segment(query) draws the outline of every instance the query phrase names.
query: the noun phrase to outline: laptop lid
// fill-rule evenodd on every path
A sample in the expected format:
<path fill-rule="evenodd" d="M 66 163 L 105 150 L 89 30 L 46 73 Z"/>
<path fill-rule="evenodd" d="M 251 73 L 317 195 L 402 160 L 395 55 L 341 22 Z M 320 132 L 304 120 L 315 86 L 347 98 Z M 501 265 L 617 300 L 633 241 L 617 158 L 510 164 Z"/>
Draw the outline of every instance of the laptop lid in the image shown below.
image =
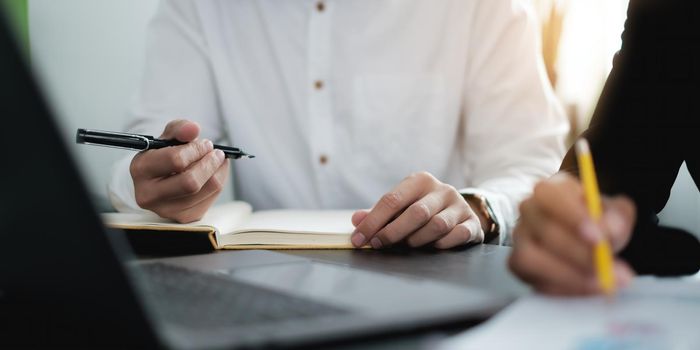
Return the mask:
<path fill-rule="evenodd" d="M 125 245 L 110 241 L 119 235 L 107 236 L 89 198 L 83 182 L 58 132 L 52 116 L 16 46 L 0 10 L 0 113 L 2 117 L 0 147 L 2 154 L 0 210 L 0 347 L 15 346 L 79 345 L 84 346 L 144 346 L 155 345 L 153 334 L 118 258 Z"/>

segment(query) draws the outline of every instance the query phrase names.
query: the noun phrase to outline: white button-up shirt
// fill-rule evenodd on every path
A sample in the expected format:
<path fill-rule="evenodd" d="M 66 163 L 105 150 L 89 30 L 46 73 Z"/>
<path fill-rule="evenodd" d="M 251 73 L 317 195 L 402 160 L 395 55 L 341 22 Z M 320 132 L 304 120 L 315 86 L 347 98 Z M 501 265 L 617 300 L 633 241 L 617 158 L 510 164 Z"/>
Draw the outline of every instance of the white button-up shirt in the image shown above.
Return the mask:
<path fill-rule="evenodd" d="M 168 121 L 181 117 L 201 123 L 202 137 L 239 146 L 258 157 L 252 160 L 232 162 L 236 198 L 247 201 L 257 209 L 282 208 L 368 208 L 410 173 L 424 170 L 457 188 L 486 195 L 504 231 L 509 233 L 517 216 L 517 203 L 530 192 L 535 181 L 556 172 L 564 151 L 562 139 L 568 128 L 547 79 L 540 55 L 537 24 L 528 8 L 516 0 L 179 0 L 162 2 L 150 26 L 144 79 L 136 100 L 130 131 L 159 135 Z M 137 209 L 128 171 L 129 157 L 116 164 L 109 195 L 118 210 Z"/>

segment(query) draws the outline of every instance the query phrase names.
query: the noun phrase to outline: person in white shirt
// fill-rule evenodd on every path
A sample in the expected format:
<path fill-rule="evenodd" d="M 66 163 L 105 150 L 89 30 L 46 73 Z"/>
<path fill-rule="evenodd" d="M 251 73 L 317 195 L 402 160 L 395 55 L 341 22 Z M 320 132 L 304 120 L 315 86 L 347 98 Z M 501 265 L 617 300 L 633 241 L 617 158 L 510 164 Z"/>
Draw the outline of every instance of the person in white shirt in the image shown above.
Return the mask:
<path fill-rule="evenodd" d="M 251 161 L 236 161 L 232 169 L 236 197 L 252 204 L 257 209 L 284 208 L 372 208 L 356 212 L 352 219 L 356 229 L 350 241 L 357 246 L 369 244 L 378 249 L 403 241 L 411 246 L 433 245 L 438 248 L 449 248 L 498 236 L 500 243 L 506 243 L 517 216 L 517 203 L 531 192 L 534 182 L 556 172 L 564 152 L 563 137 L 569 128 L 549 85 L 541 58 L 537 25 L 529 9 L 518 0 L 240 0 L 163 0 L 150 24 L 145 72 L 129 131 L 159 135 L 191 143 L 180 146 L 143 152 L 116 163 L 109 189 L 111 201 L 120 212 L 145 209 L 185 223 L 200 218 L 215 200 L 228 179 L 230 165 L 208 140 L 240 146 L 258 157 Z"/>

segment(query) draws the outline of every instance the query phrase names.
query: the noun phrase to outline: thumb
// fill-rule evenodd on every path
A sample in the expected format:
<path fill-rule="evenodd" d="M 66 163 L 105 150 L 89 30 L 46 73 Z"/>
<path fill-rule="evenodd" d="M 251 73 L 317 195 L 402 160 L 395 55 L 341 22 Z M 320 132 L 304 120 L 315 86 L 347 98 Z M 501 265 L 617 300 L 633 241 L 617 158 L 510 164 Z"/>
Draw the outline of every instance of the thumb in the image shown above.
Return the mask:
<path fill-rule="evenodd" d="M 631 236 L 636 220 L 636 208 L 634 203 L 629 198 L 622 196 L 617 196 L 605 200 L 605 211 L 603 216 L 602 223 L 609 237 L 613 249 L 617 252 L 626 246 Z"/>
<path fill-rule="evenodd" d="M 200 131 L 200 127 L 197 123 L 186 120 L 175 120 L 168 123 L 165 128 L 164 132 L 161 134 L 160 138 L 165 139 L 175 139 L 182 142 L 188 142 L 192 141 L 198 137 Z"/>

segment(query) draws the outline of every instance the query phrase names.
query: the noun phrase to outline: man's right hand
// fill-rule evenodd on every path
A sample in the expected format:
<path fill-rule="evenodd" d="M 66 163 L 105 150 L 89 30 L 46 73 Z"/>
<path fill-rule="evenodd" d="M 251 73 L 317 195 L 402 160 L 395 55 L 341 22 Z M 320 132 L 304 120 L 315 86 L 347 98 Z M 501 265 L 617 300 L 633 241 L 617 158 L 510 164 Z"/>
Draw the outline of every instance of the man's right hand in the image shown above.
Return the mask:
<path fill-rule="evenodd" d="M 214 202 L 224 186 L 228 177 L 229 163 L 221 150 L 214 150 L 212 142 L 206 139 L 198 140 L 199 126 L 195 123 L 184 120 L 176 120 L 168 123 L 160 138 L 165 139 L 176 139 L 187 144 L 142 152 L 136 155 L 131 162 L 130 171 L 134 185 L 136 202 L 141 207 L 152 211 L 162 217 L 172 219 L 182 223 L 186 223 L 199 220 Z"/>
<path fill-rule="evenodd" d="M 583 189 L 578 180 L 570 175 L 560 173 L 536 185 L 532 196 L 524 201 L 520 207 L 520 219 L 513 232 L 513 249 L 509 262 L 510 268 L 516 275 L 539 291 L 549 294 L 564 295 L 577 295 L 598 294 L 603 292 L 597 279 L 592 253 L 596 243 L 603 239 L 609 240 L 613 250 L 617 253 L 629 243 L 637 212 L 634 203 L 625 196 L 608 197 L 603 200 L 604 213 L 600 224 L 595 224 L 589 216 L 584 198 Z M 615 259 L 614 272 L 618 286 L 624 287 L 634 275 L 633 271 L 623 260 Z"/>

